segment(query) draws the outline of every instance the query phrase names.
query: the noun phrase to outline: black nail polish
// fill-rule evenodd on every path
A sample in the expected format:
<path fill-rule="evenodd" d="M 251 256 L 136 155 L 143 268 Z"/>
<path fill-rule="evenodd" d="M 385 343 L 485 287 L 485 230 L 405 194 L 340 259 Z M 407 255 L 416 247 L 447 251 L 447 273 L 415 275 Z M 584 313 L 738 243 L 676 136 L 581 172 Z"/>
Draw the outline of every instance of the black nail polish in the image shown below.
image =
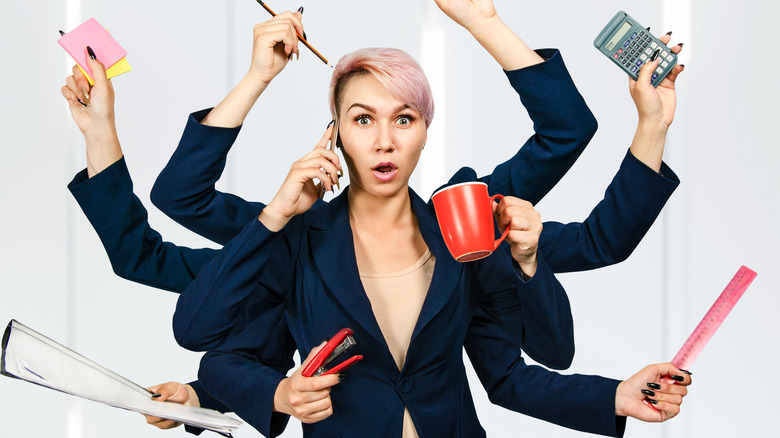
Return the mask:
<path fill-rule="evenodd" d="M 692 372 L 688 371 L 689 370 L 680 369 L 680 371 L 688 375 L 692 375 Z M 682 64 L 681 65 L 682 67 Z"/>
<path fill-rule="evenodd" d="M 651 399 L 647 398 L 645 398 L 645 400 L 654 405 L 658 403 L 658 401 L 656 400 Z"/>
<path fill-rule="evenodd" d="M 87 46 L 87 51 L 90 58 L 90 59 L 95 60 L 97 59 L 95 54 L 93 50 L 90 46 Z"/>
<path fill-rule="evenodd" d="M 331 120 L 326 127 L 326 129 L 331 127 L 335 122 L 335 120 Z"/>
<path fill-rule="evenodd" d="M 681 42 L 681 43 L 676 44 L 681 47 L 685 44 Z"/>
<path fill-rule="evenodd" d="M 649 27 L 648 27 L 645 29 L 649 32 L 651 28 Z"/>
<path fill-rule="evenodd" d="M 152 395 L 151 398 L 158 398 L 162 395 L 160 393 L 156 393 Z"/>
<path fill-rule="evenodd" d="M 304 40 L 308 41 L 307 34 L 306 36 L 305 30 L 302 34 Z"/>
<path fill-rule="evenodd" d="M 658 383 L 654 383 L 650 382 L 652 383 L 647 383 L 647 386 L 652 389 L 656 390 L 660 390 L 661 389 L 661 385 L 657 384 Z"/>
<path fill-rule="evenodd" d="M 670 377 L 672 378 L 672 379 L 678 382 L 683 382 L 685 380 L 683 376 L 674 375 Z"/>
<path fill-rule="evenodd" d="M 86 107 L 87 106 L 89 106 L 83 102 L 79 97 L 78 99 L 77 99 L 79 103 Z"/>
<path fill-rule="evenodd" d="M 673 32 L 671 31 L 670 31 L 666 33 L 666 35 L 671 36 Z"/>
<path fill-rule="evenodd" d="M 679 66 L 684 68 L 685 66 L 685 64 L 679 64 Z"/>
<path fill-rule="evenodd" d="M 656 49 L 653 53 L 650 58 L 650 62 L 655 61 L 658 56 L 660 52 L 660 49 Z"/>
<path fill-rule="evenodd" d="M 297 11 L 302 14 L 303 14 L 304 10 L 304 7 L 302 6 L 300 7 L 299 7 Z"/>
<path fill-rule="evenodd" d="M 654 391 L 650 390 L 642 389 L 641 392 L 642 393 L 644 394 L 652 397 L 656 395 Z"/>
<path fill-rule="evenodd" d="M 338 380 L 339 382 L 343 381 L 344 377 L 345 379 L 345 374 L 339 374 L 338 376 Z"/>
<path fill-rule="evenodd" d="M 64 34 L 66 33 L 61 30 L 59 30 L 60 35 L 62 36 L 66 35 Z"/>

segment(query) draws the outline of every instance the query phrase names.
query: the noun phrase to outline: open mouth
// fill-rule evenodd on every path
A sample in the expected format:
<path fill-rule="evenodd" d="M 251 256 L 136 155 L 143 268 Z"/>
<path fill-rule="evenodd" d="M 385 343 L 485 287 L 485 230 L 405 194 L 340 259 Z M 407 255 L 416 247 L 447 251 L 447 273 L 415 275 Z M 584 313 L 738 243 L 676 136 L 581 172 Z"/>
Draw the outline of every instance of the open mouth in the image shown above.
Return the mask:
<path fill-rule="evenodd" d="M 397 172 L 397 167 L 391 163 L 387 162 L 380 163 L 372 168 L 373 174 L 382 181 L 386 181 L 392 178 Z"/>

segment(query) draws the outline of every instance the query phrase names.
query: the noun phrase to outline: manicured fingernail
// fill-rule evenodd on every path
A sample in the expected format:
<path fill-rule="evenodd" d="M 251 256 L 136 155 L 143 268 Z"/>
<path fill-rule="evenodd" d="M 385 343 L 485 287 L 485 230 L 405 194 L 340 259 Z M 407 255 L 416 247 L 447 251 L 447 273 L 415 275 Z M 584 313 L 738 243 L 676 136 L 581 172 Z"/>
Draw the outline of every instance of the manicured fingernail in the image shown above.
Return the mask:
<path fill-rule="evenodd" d="M 335 122 L 335 120 L 331 120 L 326 127 L 326 129 L 331 127 Z"/>
<path fill-rule="evenodd" d="M 162 395 L 160 393 L 156 393 L 152 395 L 151 398 L 158 398 Z"/>
<path fill-rule="evenodd" d="M 345 378 L 345 374 L 341 373 L 338 376 L 338 381 L 340 382 Z"/>
<path fill-rule="evenodd" d="M 653 53 L 650 58 L 650 62 L 655 61 L 661 50 L 660 49 L 656 49 Z"/>
<path fill-rule="evenodd" d="M 87 46 L 88 56 L 89 54 L 90 59 L 95 60 L 97 60 L 97 58 L 93 50 L 90 46 Z"/>
<path fill-rule="evenodd" d="M 301 13 L 302 15 L 304 11 L 304 7 L 302 6 L 298 8 L 297 12 Z"/>
<path fill-rule="evenodd" d="M 685 64 L 679 64 L 681 68 L 682 67 L 685 68 Z"/>
<path fill-rule="evenodd" d="M 658 403 L 658 401 L 656 400 L 651 399 L 647 398 L 645 400 L 654 405 Z"/>
<path fill-rule="evenodd" d="M 684 43 L 678 43 L 677 45 L 681 47 L 683 47 Z"/>
<path fill-rule="evenodd" d="M 671 376 L 672 379 L 678 382 L 683 382 L 685 380 L 683 376 L 675 375 Z"/>
<path fill-rule="evenodd" d="M 654 391 L 650 390 L 642 389 L 641 392 L 642 393 L 646 395 L 651 396 L 651 397 L 656 395 Z"/>
<path fill-rule="evenodd" d="M 661 389 L 661 385 L 654 383 L 650 382 L 652 383 L 647 383 L 647 386 L 652 389 L 656 390 L 660 390 Z"/>
<path fill-rule="evenodd" d="M 308 41 L 308 39 L 305 30 L 302 34 L 304 40 Z"/>
<path fill-rule="evenodd" d="M 300 52 L 298 50 L 296 53 L 296 60 L 299 60 L 300 56 Z"/>
<path fill-rule="evenodd" d="M 62 36 L 66 35 L 64 34 L 66 33 L 61 30 L 59 30 L 60 35 Z"/>
<path fill-rule="evenodd" d="M 79 103 L 86 107 L 87 106 L 81 99 L 77 99 Z"/>
<path fill-rule="evenodd" d="M 689 370 L 680 369 L 680 371 L 688 375 L 692 375 L 692 372 L 688 371 Z"/>
<path fill-rule="evenodd" d="M 645 29 L 649 32 L 651 28 L 649 27 L 648 27 Z"/>
<path fill-rule="evenodd" d="M 670 36 L 671 34 L 672 36 L 672 33 L 674 32 L 670 31 L 665 34 Z"/>

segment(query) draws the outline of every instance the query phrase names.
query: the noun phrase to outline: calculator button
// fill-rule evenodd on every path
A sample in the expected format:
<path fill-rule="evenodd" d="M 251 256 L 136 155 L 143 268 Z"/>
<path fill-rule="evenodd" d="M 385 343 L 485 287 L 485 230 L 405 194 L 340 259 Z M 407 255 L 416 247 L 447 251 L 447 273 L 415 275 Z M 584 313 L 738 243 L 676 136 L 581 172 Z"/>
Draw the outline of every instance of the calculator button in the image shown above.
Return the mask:
<path fill-rule="evenodd" d="M 652 78 L 653 80 L 657 78 L 658 78 L 659 75 L 657 75 L 659 74 L 654 72 L 652 76 Z"/>
<path fill-rule="evenodd" d="M 648 56 L 643 53 L 643 54 L 640 55 L 640 59 L 643 61 L 646 61 L 648 58 Z"/>
<path fill-rule="evenodd" d="M 651 42 L 650 46 L 653 50 L 654 49 L 658 47 L 658 45 L 655 41 Z"/>
<path fill-rule="evenodd" d="M 674 56 L 670 55 L 666 57 L 666 59 L 668 62 L 672 62 L 673 61 L 673 57 Z"/>
<path fill-rule="evenodd" d="M 637 37 L 637 33 L 636 32 L 629 38 L 633 40 L 634 39 Z"/>
<path fill-rule="evenodd" d="M 635 64 L 638 66 L 641 66 L 642 65 L 642 61 L 640 59 L 638 62 L 637 60 Z"/>
<path fill-rule="evenodd" d="M 670 64 L 666 61 L 662 61 L 661 63 L 661 67 L 665 68 Z"/>
<path fill-rule="evenodd" d="M 659 74 L 663 73 L 664 70 L 662 69 L 664 68 L 658 67 L 655 72 Z"/>
<path fill-rule="evenodd" d="M 628 47 L 630 43 L 630 42 L 628 39 L 623 45 L 623 47 Z"/>
<path fill-rule="evenodd" d="M 662 53 L 660 54 L 662 58 L 665 58 L 670 55 L 669 54 L 668 52 L 664 50 L 664 51 L 660 52 Z"/>
<path fill-rule="evenodd" d="M 652 48 L 648 48 L 646 49 L 645 49 L 644 53 L 648 55 L 651 55 L 653 52 L 654 51 L 650 49 Z"/>
<path fill-rule="evenodd" d="M 632 66 L 630 70 L 631 72 L 636 73 L 638 70 L 636 66 Z"/>

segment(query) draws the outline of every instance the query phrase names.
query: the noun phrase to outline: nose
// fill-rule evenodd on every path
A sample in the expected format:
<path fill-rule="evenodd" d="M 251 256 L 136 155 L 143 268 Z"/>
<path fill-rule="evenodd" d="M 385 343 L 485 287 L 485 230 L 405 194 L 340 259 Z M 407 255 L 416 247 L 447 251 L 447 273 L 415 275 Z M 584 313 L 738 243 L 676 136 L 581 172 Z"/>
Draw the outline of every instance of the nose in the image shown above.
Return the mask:
<path fill-rule="evenodd" d="M 392 127 L 381 124 L 379 125 L 377 130 L 376 149 L 379 152 L 391 152 L 395 149 L 393 136 L 392 131 Z"/>

